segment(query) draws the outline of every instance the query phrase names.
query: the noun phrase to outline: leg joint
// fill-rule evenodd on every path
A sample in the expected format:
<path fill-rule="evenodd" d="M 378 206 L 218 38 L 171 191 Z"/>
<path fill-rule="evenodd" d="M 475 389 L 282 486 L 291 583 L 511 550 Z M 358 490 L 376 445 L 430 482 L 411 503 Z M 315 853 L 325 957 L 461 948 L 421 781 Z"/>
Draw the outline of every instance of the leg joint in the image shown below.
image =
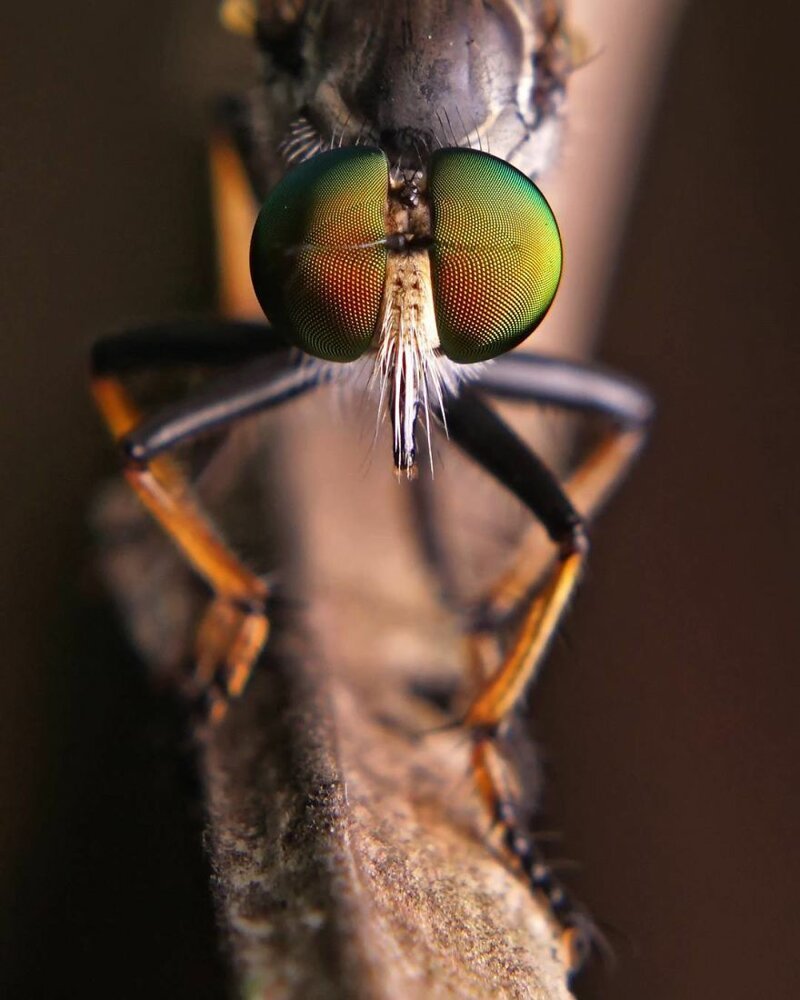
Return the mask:
<path fill-rule="evenodd" d="M 135 471 L 145 471 L 148 462 L 151 457 L 146 447 L 132 436 L 133 431 L 120 439 L 119 446 L 126 467 Z"/>
<path fill-rule="evenodd" d="M 500 722 L 480 722 L 470 726 L 470 734 L 474 746 L 478 747 L 483 746 L 488 743 L 493 743 L 497 738 L 500 727 Z"/>
<path fill-rule="evenodd" d="M 574 516 L 570 519 L 570 523 L 554 538 L 559 550 L 559 558 L 563 561 L 569 557 L 578 554 L 584 556 L 588 554 L 590 546 L 585 522 L 578 513 L 574 511 Z"/>

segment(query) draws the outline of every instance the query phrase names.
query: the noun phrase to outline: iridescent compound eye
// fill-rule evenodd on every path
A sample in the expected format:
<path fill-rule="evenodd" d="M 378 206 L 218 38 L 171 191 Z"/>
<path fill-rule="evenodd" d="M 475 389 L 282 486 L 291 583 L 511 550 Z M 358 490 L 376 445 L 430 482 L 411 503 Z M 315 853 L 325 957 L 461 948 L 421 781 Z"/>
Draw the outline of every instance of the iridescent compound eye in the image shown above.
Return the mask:
<path fill-rule="evenodd" d="M 552 302 L 559 283 L 562 264 L 562 242 L 553 213 L 537 186 L 513 166 L 489 154 L 463 149 L 443 149 L 431 156 L 428 190 L 431 205 L 433 245 L 431 249 L 433 292 L 438 333 L 443 351 L 455 362 L 468 363 L 490 359 L 517 346 L 540 323 Z"/>
<path fill-rule="evenodd" d="M 385 237 L 385 215 L 388 192 L 388 161 L 380 150 L 355 147 L 335 150 L 313 156 L 288 173 L 269 195 L 257 219 L 251 245 L 251 274 L 256 295 L 267 317 L 290 342 L 316 357 L 336 361 L 350 361 L 362 355 L 373 339 L 385 283 L 387 249 L 381 242 Z"/>

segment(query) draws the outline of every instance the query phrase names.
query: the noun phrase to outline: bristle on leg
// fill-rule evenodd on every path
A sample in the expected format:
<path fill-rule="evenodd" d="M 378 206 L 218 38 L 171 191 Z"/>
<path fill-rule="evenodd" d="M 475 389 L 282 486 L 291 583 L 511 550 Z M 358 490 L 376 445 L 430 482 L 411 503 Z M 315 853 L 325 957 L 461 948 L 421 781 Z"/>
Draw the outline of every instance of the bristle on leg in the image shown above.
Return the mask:
<path fill-rule="evenodd" d="M 494 734 L 487 732 L 476 732 L 473 736 L 473 748 L 471 760 L 474 781 L 481 797 L 490 812 L 494 826 L 500 830 L 503 845 L 512 856 L 533 891 L 543 896 L 554 919 L 561 929 L 559 948 L 570 980 L 580 972 L 593 950 L 597 949 L 606 954 L 610 952 L 609 946 L 589 915 L 572 897 L 554 873 L 553 868 L 539 847 L 535 835 L 520 822 L 510 791 L 498 777 L 494 749 Z"/>

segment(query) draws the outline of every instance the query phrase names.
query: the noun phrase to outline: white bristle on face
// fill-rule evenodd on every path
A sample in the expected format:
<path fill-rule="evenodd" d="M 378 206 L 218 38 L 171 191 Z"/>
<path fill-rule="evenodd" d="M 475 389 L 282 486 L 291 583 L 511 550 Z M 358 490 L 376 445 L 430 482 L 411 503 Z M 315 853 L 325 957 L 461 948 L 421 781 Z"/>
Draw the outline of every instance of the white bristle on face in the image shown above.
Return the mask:
<path fill-rule="evenodd" d="M 395 463 L 399 471 L 413 477 L 416 464 L 415 424 L 421 412 L 426 431 L 430 460 L 433 465 L 430 426 L 430 406 L 437 407 L 445 424 L 444 396 L 457 390 L 458 377 L 455 367 L 441 357 L 431 288 L 430 269 L 427 253 L 391 254 L 387 269 L 387 279 L 380 323 L 378 350 L 373 377 L 379 386 L 379 418 L 388 412 L 392 420 Z"/>

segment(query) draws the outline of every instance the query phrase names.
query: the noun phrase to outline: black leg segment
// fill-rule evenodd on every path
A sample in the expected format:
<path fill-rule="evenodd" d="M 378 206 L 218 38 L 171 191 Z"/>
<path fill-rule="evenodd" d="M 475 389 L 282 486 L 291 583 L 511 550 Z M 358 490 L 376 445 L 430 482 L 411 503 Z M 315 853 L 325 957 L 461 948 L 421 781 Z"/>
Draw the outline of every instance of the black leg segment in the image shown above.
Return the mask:
<path fill-rule="evenodd" d="M 92 348 L 91 364 L 93 376 L 118 375 L 139 371 L 186 366 L 223 367 L 241 364 L 255 358 L 287 351 L 287 343 L 266 323 L 215 320 L 211 321 L 187 321 L 158 324 L 110 335 L 97 341 Z"/>
<path fill-rule="evenodd" d="M 481 370 L 475 384 L 494 397 L 557 406 L 567 409 L 607 416 L 622 427 L 641 427 L 649 422 L 653 415 L 654 405 L 650 394 L 635 381 L 596 366 L 582 364 L 550 356 L 512 352 L 496 359 Z"/>
<path fill-rule="evenodd" d="M 525 504 L 542 523 L 555 544 L 568 546 L 581 534 L 582 520 L 553 474 L 535 454 L 473 388 L 465 388 L 458 397 L 448 397 L 445 402 L 447 432 L 452 441 L 473 458 Z"/>
<path fill-rule="evenodd" d="M 248 415 L 274 407 L 319 385 L 325 377 L 317 367 L 300 364 L 287 366 L 287 357 L 280 355 L 272 358 L 258 358 L 236 371 L 219 377 L 197 393 L 186 399 L 165 408 L 153 417 L 142 422 L 121 440 L 121 447 L 128 458 L 136 463 L 146 463 L 159 454 L 208 431 L 222 427 Z"/>

